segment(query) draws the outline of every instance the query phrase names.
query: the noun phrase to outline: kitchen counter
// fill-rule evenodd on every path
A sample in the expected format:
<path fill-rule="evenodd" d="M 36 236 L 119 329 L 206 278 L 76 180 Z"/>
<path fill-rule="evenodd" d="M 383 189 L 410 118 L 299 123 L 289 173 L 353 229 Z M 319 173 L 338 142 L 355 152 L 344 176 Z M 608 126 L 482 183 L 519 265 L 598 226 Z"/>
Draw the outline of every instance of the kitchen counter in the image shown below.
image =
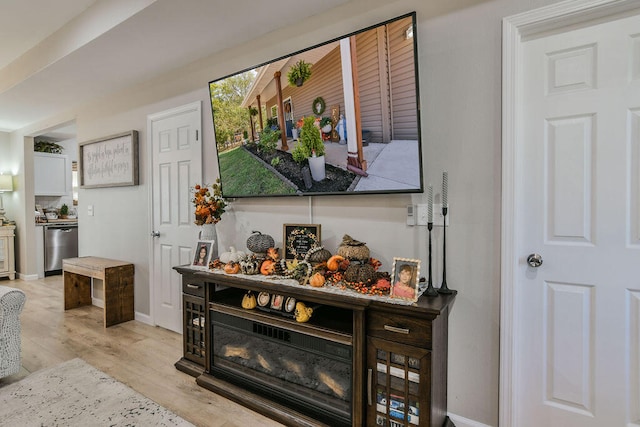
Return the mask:
<path fill-rule="evenodd" d="M 68 219 L 50 219 L 46 221 L 42 222 L 36 222 L 36 226 L 43 225 L 41 226 L 52 225 L 70 225 L 77 224 L 78 222 L 77 218 L 71 219 L 66 218 Z"/>

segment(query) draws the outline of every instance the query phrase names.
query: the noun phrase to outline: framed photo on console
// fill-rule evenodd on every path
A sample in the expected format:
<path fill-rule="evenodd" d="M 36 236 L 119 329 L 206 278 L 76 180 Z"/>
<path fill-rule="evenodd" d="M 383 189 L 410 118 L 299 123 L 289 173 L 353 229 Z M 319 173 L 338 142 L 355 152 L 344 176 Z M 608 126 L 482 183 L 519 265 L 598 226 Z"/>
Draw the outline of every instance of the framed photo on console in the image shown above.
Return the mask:
<path fill-rule="evenodd" d="M 208 268 L 209 263 L 211 256 L 211 250 L 213 241 L 205 240 L 199 240 L 196 245 L 194 253 L 194 257 L 192 265 L 195 267 L 199 267 Z"/>
<path fill-rule="evenodd" d="M 394 256 L 392 272 L 393 270 L 392 284 L 390 296 L 394 298 L 399 298 L 411 301 L 417 301 L 418 297 L 418 288 L 420 265 L 420 260 L 404 258 L 395 258 Z"/>

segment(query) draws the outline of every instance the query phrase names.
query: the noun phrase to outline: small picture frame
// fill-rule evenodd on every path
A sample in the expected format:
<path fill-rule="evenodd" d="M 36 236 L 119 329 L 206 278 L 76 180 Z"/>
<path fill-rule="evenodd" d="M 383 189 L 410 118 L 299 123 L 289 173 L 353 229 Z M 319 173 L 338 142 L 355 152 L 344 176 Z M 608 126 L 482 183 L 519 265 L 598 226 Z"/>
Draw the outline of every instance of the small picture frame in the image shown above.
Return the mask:
<path fill-rule="evenodd" d="M 274 294 L 273 296 L 272 294 L 271 304 L 270 308 L 274 310 L 282 310 L 283 302 L 284 302 L 284 298 L 283 296 L 278 294 Z"/>
<path fill-rule="evenodd" d="M 420 260 L 404 258 L 398 258 L 394 257 L 392 272 L 393 270 L 392 285 L 390 295 L 393 298 L 398 298 L 410 301 L 417 301 L 418 297 L 418 286 L 420 270 Z"/>
<path fill-rule="evenodd" d="M 199 240 L 195 248 L 194 254 L 194 258 L 192 264 L 193 267 L 197 267 L 208 268 L 209 263 L 211 256 L 211 252 L 212 246 L 214 242 L 209 240 Z"/>
<path fill-rule="evenodd" d="M 287 297 L 285 301 L 284 307 L 284 311 L 287 313 L 293 313 L 295 310 L 296 302 L 297 302 L 295 298 L 291 297 Z"/>
<path fill-rule="evenodd" d="M 321 224 L 284 224 L 283 229 L 283 243 L 284 251 L 283 258 L 287 260 L 297 259 L 302 261 L 308 251 L 316 247 L 321 246 Z"/>
<path fill-rule="evenodd" d="M 267 292 L 260 292 L 258 295 L 257 300 L 257 304 L 261 307 L 267 307 L 269 304 L 271 297 L 269 293 Z"/>

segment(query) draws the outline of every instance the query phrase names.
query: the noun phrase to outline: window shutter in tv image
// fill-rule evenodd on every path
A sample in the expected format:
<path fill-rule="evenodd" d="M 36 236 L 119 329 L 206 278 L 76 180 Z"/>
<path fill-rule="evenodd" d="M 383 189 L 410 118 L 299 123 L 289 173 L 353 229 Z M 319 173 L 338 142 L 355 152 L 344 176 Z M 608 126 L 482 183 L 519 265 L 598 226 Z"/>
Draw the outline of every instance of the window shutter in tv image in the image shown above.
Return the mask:
<path fill-rule="evenodd" d="M 345 35 L 209 82 L 216 149 L 223 196 L 229 198 L 359 194 L 423 193 L 421 140 L 416 31 L 416 17 L 414 12 Z M 317 141 L 316 137 L 304 138 L 299 127 L 306 117 L 314 117 L 315 127 L 305 132 L 318 132 L 323 146 L 304 147 L 305 141 Z M 307 77 L 302 85 L 290 84 L 288 75 L 301 61 L 308 65 Z M 314 107 L 314 102 L 319 99 L 332 109 L 321 112 Z M 324 174 L 317 175 L 317 167 L 324 168 Z"/>

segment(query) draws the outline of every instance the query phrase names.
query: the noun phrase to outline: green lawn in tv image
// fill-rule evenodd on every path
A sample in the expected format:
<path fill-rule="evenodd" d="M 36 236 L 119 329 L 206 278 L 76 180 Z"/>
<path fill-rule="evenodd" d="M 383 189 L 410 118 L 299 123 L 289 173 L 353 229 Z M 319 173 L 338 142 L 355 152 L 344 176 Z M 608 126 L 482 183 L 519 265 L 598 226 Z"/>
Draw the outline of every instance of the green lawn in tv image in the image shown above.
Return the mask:
<path fill-rule="evenodd" d="M 264 165 L 245 150 L 239 147 L 219 154 L 220 168 L 220 174 L 224 183 L 224 194 L 241 197 L 240 196 L 261 194 L 268 195 L 296 194 L 295 189 L 284 182 L 275 175 Z"/>

